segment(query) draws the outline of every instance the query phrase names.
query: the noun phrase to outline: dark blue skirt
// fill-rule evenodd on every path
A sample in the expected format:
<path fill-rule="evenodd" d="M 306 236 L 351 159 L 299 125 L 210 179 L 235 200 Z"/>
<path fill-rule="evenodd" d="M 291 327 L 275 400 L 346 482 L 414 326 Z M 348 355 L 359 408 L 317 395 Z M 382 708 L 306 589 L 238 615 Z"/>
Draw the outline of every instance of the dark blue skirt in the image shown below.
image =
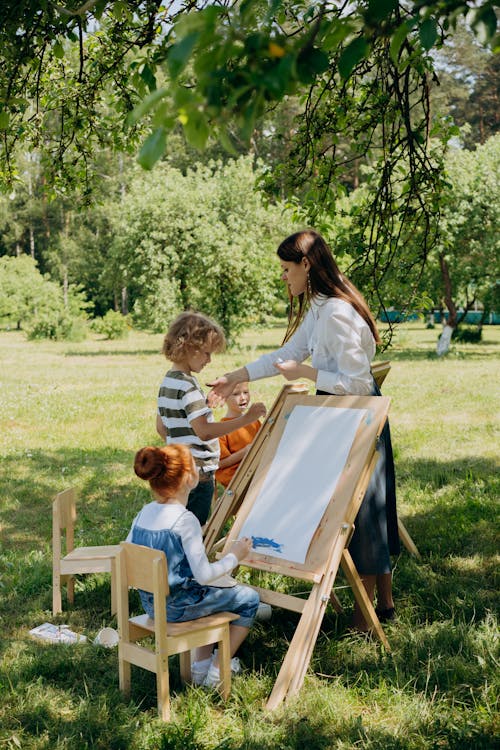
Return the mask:
<path fill-rule="evenodd" d="M 359 575 L 374 575 L 390 573 L 392 568 L 390 556 L 399 554 L 400 550 L 396 502 L 396 491 L 394 462 L 389 423 L 387 420 L 380 437 L 378 448 L 379 458 L 369 483 L 366 493 L 355 521 L 355 530 L 349 546 L 349 550 Z M 374 381 L 374 387 L 371 395 L 382 395 Z M 322 391 L 316 391 L 316 395 L 333 395 Z"/>

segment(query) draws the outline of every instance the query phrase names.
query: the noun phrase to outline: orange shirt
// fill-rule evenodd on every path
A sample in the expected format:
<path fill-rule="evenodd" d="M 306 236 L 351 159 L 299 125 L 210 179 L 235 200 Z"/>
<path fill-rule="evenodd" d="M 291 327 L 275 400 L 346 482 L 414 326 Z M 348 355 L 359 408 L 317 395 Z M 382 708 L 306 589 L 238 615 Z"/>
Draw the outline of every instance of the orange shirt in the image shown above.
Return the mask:
<path fill-rule="evenodd" d="M 240 428 L 226 435 L 219 437 L 220 451 L 220 460 L 226 458 L 234 453 L 250 444 L 261 426 L 260 420 L 256 420 L 248 425 Z M 234 464 L 217 470 L 215 476 L 217 481 L 224 486 L 227 487 L 238 467 L 240 462 Z M 231 421 L 229 418 L 225 417 L 220 421 Z"/>

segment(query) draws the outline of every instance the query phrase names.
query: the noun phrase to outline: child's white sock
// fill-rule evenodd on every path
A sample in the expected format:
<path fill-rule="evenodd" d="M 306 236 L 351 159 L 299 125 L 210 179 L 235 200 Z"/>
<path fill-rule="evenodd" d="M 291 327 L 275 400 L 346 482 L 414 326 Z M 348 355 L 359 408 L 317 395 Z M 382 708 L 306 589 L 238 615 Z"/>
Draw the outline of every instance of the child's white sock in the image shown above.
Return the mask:
<path fill-rule="evenodd" d="M 203 685 L 207 676 L 210 666 L 212 662 L 212 655 L 206 659 L 198 661 L 194 661 L 191 665 L 191 680 L 194 685 Z"/>
<path fill-rule="evenodd" d="M 214 665 L 213 661 L 217 653 L 217 649 L 215 649 L 214 654 L 203 685 L 206 687 L 213 688 L 218 686 L 221 680 L 219 667 Z M 241 673 L 241 666 L 238 657 L 233 657 L 230 662 L 231 668 L 231 676 Z"/>

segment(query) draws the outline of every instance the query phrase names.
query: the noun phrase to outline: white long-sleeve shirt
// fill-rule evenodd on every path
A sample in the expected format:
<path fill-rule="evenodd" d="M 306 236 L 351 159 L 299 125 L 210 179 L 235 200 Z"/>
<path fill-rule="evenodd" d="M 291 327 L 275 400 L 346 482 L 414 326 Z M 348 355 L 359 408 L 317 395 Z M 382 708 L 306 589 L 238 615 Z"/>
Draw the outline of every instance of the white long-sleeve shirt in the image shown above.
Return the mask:
<path fill-rule="evenodd" d="M 368 325 L 350 303 L 338 298 L 317 296 L 311 300 L 311 306 L 299 328 L 291 338 L 280 348 L 259 358 L 246 366 L 250 381 L 279 374 L 274 365 L 278 358 L 302 362 L 310 356 L 312 366 L 317 370 L 316 389 L 338 395 L 367 395 L 371 393 L 373 382 L 370 370 L 370 366 L 376 350 L 374 338 Z"/>
<path fill-rule="evenodd" d="M 135 518 L 126 541 L 132 542 L 132 531 L 135 525 L 147 530 L 158 532 L 172 530 L 181 538 L 183 548 L 194 578 L 201 585 L 207 585 L 212 584 L 224 575 L 229 573 L 239 564 L 237 558 L 233 553 L 229 553 L 218 561 L 210 563 L 207 557 L 200 524 L 197 518 L 180 503 L 160 503 L 153 501 L 142 508 Z"/>

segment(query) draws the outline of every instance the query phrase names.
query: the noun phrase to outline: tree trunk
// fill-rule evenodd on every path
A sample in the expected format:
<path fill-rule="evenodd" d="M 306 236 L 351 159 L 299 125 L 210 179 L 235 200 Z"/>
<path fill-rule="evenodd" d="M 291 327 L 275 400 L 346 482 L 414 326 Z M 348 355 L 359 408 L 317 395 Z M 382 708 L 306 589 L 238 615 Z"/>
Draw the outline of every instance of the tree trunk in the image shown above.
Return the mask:
<path fill-rule="evenodd" d="M 35 238 L 33 226 L 30 222 L 29 231 L 30 253 L 32 258 L 35 259 Z"/>
<path fill-rule="evenodd" d="M 128 309 L 128 291 L 126 286 L 123 286 L 121 290 L 121 311 L 123 315 L 128 315 L 129 310 Z"/>
<path fill-rule="evenodd" d="M 64 265 L 63 270 L 63 294 L 64 306 L 67 311 L 68 308 L 68 292 L 69 284 L 68 273 L 68 269 L 66 265 Z"/>
<path fill-rule="evenodd" d="M 444 320 L 444 325 L 442 333 L 438 340 L 436 349 L 438 356 L 442 356 L 448 352 L 454 330 L 457 324 L 457 310 L 452 295 L 452 288 L 448 265 L 444 253 L 439 253 L 439 260 L 444 291 L 444 300 L 448 313 L 448 320 Z"/>
<path fill-rule="evenodd" d="M 438 356 L 442 356 L 449 351 L 450 344 L 454 329 L 446 323 L 444 324 L 443 330 L 439 338 L 437 343 L 436 350 Z"/>

